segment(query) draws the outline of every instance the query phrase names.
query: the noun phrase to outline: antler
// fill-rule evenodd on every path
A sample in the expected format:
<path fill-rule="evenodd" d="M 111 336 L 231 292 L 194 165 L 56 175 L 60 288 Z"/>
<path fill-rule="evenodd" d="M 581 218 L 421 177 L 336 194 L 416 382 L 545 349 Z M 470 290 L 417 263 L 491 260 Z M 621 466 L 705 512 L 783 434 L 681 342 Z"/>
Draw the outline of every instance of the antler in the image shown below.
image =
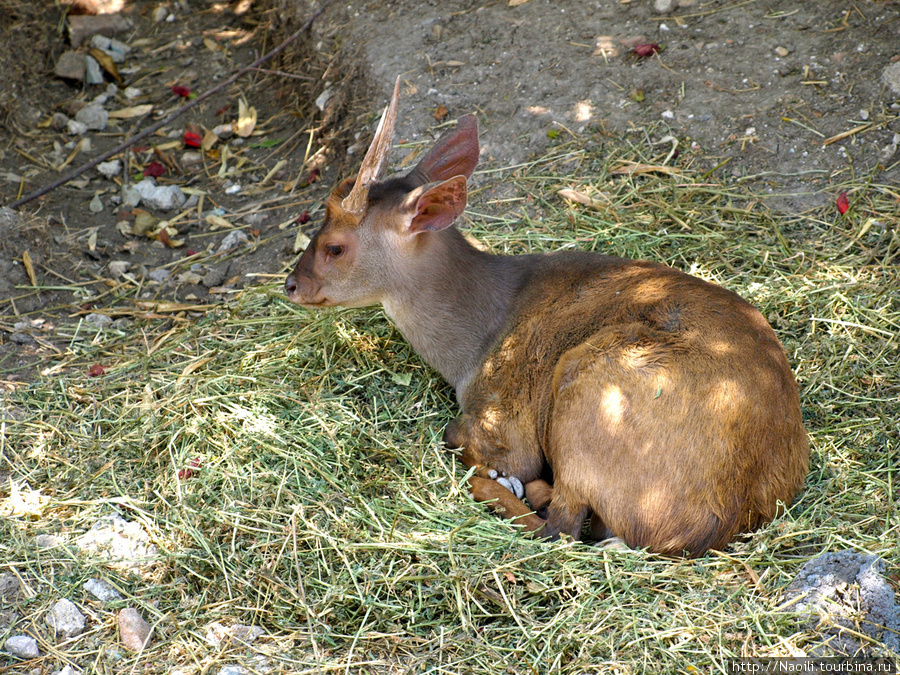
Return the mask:
<path fill-rule="evenodd" d="M 385 110 L 378 125 L 372 142 L 365 156 L 355 183 L 351 191 L 343 200 L 341 205 L 344 210 L 356 214 L 362 214 L 365 210 L 367 203 L 367 196 L 370 184 L 377 180 L 387 162 L 390 153 L 395 124 L 398 105 L 400 77 L 398 76 L 395 85 L 391 102 Z"/>

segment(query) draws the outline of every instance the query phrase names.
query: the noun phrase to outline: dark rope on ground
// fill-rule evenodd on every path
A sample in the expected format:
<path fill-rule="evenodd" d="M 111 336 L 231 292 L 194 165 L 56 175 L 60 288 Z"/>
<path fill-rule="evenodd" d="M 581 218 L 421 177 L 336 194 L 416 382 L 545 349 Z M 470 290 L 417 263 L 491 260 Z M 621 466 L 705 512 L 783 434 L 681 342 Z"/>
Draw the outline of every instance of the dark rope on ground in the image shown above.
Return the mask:
<path fill-rule="evenodd" d="M 328 6 L 332 0 L 325 0 L 298 30 L 273 49 L 249 65 L 241 69 L 222 83 L 200 95 L 166 117 L 153 124 L 137 135 L 129 138 L 117 147 L 104 153 L 53 182 L 20 198 L 11 204 L 9 208 L 16 208 L 44 195 L 77 177 L 92 168 L 125 150 L 134 144 L 144 139 L 182 115 L 200 103 L 229 86 L 246 73 L 254 71 L 262 64 L 278 54 L 307 31 Z"/>

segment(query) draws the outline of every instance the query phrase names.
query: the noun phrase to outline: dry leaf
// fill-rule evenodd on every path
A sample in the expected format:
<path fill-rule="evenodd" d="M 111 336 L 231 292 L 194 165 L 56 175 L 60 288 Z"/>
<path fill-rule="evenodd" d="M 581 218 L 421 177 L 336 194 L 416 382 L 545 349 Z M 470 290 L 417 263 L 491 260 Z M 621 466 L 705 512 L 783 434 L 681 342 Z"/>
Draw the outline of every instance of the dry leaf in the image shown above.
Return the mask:
<path fill-rule="evenodd" d="M 205 36 L 203 39 L 204 46 L 210 51 L 222 51 L 223 47 L 210 38 Z"/>
<path fill-rule="evenodd" d="M 513 7 L 519 6 L 524 4 L 529 1 L 527 0 L 509 0 L 508 6 Z"/>
<path fill-rule="evenodd" d="M 205 218 L 205 220 L 211 227 L 213 231 L 220 229 L 234 229 L 234 225 L 222 217 L 214 214 L 208 214 Z"/>
<path fill-rule="evenodd" d="M 563 189 L 558 191 L 558 194 L 563 198 L 598 209 L 607 208 L 610 204 L 609 200 L 604 201 L 593 198 L 587 194 L 570 189 Z"/>
<path fill-rule="evenodd" d="M 206 130 L 203 136 L 201 143 L 201 149 L 205 152 L 210 150 L 218 143 L 220 139 L 215 133 L 210 130 Z"/>
<path fill-rule="evenodd" d="M 638 163 L 624 163 L 610 170 L 612 174 L 617 175 L 627 174 L 632 175 L 647 173 L 661 173 L 667 175 L 680 175 L 681 171 L 676 168 L 664 165 L 653 165 Z"/>
<path fill-rule="evenodd" d="M 124 108 L 109 112 L 109 118 L 118 119 L 130 119 L 143 116 L 149 113 L 153 110 L 153 104 L 145 104 L 136 106 Z"/>
<path fill-rule="evenodd" d="M 439 105 L 434 112 L 434 117 L 439 123 L 449 114 L 449 110 L 443 105 Z"/>
<path fill-rule="evenodd" d="M 255 108 L 248 105 L 245 99 L 241 98 L 239 101 L 239 113 L 237 122 L 235 126 L 235 131 L 236 135 L 245 138 L 249 137 L 253 132 L 255 128 L 257 120 L 257 112 Z"/>
<path fill-rule="evenodd" d="M 37 281 L 32 259 L 28 250 L 22 252 L 22 260 L 30 282 L 32 286 L 37 286 Z"/>
<path fill-rule="evenodd" d="M 154 229 L 159 221 L 160 220 L 146 210 L 136 208 L 133 211 L 135 219 L 131 229 L 133 234 L 138 236 L 145 235 Z"/>
<path fill-rule="evenodd" d="M 122 83 L 122 79 L 118 73 L 117 68 L 111 56 L 102 50 L 95 48 L 91 48 L 89 51 L 90 55 L 99 63 L 101 67 L 111 75 L 117 82 Z"/>

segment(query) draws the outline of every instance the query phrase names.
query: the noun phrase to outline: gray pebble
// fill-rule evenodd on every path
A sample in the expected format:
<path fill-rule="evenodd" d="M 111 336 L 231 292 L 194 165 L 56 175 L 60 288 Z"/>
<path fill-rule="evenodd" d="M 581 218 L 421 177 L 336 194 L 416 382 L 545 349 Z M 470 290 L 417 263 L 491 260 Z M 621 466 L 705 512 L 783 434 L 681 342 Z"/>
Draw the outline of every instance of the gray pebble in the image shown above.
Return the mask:
<path fill-rule="evenodd" d="M 32 659 L 40 657 L 40 653 L 37 642 L 34 638 L 22 635 L 15 635 L 8 638 L 4 645 L 4 649 L 14 656 L 23 659 Z"/>

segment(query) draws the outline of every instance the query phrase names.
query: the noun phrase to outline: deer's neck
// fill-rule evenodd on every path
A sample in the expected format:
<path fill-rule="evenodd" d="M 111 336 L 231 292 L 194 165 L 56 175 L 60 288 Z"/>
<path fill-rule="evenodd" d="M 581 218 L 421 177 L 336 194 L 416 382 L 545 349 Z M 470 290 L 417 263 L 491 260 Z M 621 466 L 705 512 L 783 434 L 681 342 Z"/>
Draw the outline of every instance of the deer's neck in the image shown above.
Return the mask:
<path fill-rule="evenodd" d="M 496 256 L 476 249 L 453 227 L 443 231 L 422 234 L 430 239 L 423 242 L 423 253 L 416 257 L 417 265 L 383 302 L 386 313 L 419 355 L 452 385 L 459 400 L 508 320 L 516 293 L 521 286 L 524 273 L 523 257 Z"/>

